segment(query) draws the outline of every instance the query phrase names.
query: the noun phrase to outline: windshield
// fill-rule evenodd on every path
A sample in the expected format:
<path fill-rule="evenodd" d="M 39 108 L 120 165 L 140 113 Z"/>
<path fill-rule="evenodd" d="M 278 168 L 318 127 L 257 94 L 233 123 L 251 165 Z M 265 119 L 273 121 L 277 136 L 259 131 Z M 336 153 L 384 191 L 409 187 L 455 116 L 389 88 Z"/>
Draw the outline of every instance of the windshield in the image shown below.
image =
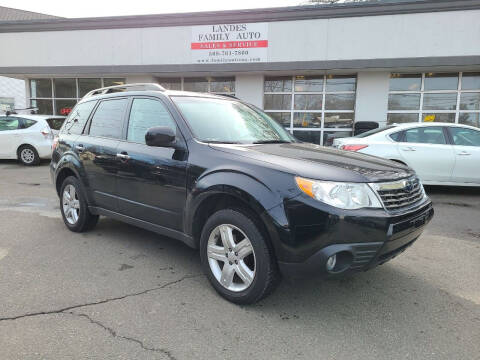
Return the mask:
<path fill-rule="evenodd" d="M 396 127 L 395 125 L 390 125 L 392 126 L 388 126 L 381 128 L 373 129 L 355 136 L 353 137 L 358 138 L 362 138 L 370 136 L 383 131 Z"/>
<path fill-rule="evenodd" d="M 294 142 L 293 137 L 276 122 L 262 111 L 252 108 L 235 100 L 195 97 L 171 97 L 181 112 L 197 139 L 204 142 L 252 144 Z"/>

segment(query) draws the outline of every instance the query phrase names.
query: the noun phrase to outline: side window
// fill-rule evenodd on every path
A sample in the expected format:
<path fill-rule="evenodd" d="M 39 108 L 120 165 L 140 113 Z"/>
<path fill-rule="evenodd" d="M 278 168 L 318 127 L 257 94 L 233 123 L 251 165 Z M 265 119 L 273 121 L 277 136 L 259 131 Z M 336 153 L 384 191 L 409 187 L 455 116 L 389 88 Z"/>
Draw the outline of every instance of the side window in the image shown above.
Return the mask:
<path fill-rule="evenodd" d="M 448 127 L 449 131 L 452 137 L 454 145 L 469 146 L 473 146 L 480 147 L 480 131 L 475 130 L 466 128 L 456 127 Z"/>
<path fill-rule="evenodd" d="M 26 129 L 34 125 L 35 123 L 36 125 L 36 121 L 35 120 L 23 118 L 22 121 L 22 129 Z"/>
<path fill-rule="evenodd" d="M 97 101 L 90 101 L 79 104 L 77 104 L 64 121 L 62 126 L 61 133 L 65 133 L 78 135 L 82 133 L 89 116 Z"/>
<path fill-rule="evenodd" d="M 49 126 L 52 130 L 60 130 L 65 120 L 64 118 L 50 118 L 46 120 Z"/>
<path fill-rule="evenodd" d="M 96 136 L 119 139 L 122 137 L 122 133 L 123 119 L 128 102 L 127 98 L 118 99 L 105 100 L 100 103 L 95 112 L 91 121 L 89 134 L 92 136 Z"/>
<path fill-rule="evenodd" d="M 0 117 L 0 131 L 17 130 L 19 127 L 20 123 L 19 118 L 13 117 Z"/>
<path fill-rule="evenodd" d="M 412 143 L 435 144 L 445 144 L 447 143 L 444 135 L 442 127 L 421 127 L 405 130 L 404 142 Z"/>
<path fill-rule="evenodd" d="M 398 142 L 399 142 L 402 136 L 403 131 L 397 131 L 399 132 L 395 132 L 389 135 L 389 136 L 393 141 Z"/>
<path fill-rule="evenodd" d="M 129 121 L 127 136 L 127 140 L 130 141 L 145 144 L 145 135 L 148 129 L 152 127 L 159 126 L 169 127 L 176 131 L 176 124 L 175 122 L 166 108 L 159 100 L 140 98 L 133 100 Z"/>

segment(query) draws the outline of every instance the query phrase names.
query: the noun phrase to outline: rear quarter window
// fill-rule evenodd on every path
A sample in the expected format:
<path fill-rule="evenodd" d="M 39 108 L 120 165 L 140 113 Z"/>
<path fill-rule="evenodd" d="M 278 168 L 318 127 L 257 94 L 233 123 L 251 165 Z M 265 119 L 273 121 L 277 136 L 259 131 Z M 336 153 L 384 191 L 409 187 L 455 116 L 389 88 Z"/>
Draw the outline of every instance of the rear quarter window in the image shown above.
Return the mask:
<path fill-rule="evenodd" d="M 46 120 L 49 126 L 52 130 L 60 130 L 65 120 L 65 118 L 50 118 Z"/>
<path fill-rule="evenodd" d="M 389 136 L 393 141 L 398 142 L 400 141 L 402 137 L 403 131 L 397 131 L 399 132 L 395 132 L 389 135 Z"/>
<path fill-rule="evenodd" d="M 77 104 L 64 121 L 61 130 L 61 134 L 74 134 L 78 135 L 82 133 L 86 123 L 91 113 L 97 102 L 95 101 L 90 101 L 79 104 Z"/>

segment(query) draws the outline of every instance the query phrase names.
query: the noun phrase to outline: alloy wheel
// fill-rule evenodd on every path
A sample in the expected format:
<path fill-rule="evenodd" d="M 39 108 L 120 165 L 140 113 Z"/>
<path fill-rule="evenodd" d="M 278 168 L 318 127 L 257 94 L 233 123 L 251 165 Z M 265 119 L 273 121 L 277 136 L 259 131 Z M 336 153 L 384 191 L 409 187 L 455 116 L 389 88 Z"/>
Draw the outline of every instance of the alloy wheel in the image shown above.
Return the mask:
<path fill-rule="evenodd" d="M 35 155 L 32 149 L 26 148 L 24 150 L 23 148 L 20 154 L 20 155 L 23 162 L 29 164 L 33 162 L 35 158 Z"/>
<path fill-rule="evenodd" d="M 210 268 L 217 281 L 225 288 L 231 291 L 238 292 L 245 290 L 251 285 L 255 277 L 256 263 L 255 256 L 252 244 L 243 231 L 233 225 L 227 224 L 222 224 L 213 229 L 209 237 L 207 248 L 207 257 Z"/>
<path fill-rule="evenodd" d="M 66 219 L 69 224 L 74 225 L 77 223 L 79 217 L 80 207 L 80 202 L 78 198 L 78 195 L 74 186 L 69 183 L 64 189 L 62 197 L 62 202 L 64 215 Z"/>

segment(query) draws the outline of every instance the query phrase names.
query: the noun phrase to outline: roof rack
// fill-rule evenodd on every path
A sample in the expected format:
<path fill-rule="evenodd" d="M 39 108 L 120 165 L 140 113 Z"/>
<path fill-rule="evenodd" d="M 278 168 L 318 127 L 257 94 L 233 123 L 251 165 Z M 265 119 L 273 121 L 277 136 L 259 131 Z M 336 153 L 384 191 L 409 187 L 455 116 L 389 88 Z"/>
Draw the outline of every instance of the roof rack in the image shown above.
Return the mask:
<path fill-rule="evenodd" d="M 158 84 L 154 83 L 135 83 L 131 84 L 118 85 L 112 86 L 95 89 L 87 93 L 83 98 L 87 98 L 92 96 L 105 94 L 117 92 L 122 92 L 131 90 L 134 91 L 136 90 L 141 91 L 146 91 L 150 90 L 155 91 L 165 91 L 165 88 L 164 88 Z"/>

